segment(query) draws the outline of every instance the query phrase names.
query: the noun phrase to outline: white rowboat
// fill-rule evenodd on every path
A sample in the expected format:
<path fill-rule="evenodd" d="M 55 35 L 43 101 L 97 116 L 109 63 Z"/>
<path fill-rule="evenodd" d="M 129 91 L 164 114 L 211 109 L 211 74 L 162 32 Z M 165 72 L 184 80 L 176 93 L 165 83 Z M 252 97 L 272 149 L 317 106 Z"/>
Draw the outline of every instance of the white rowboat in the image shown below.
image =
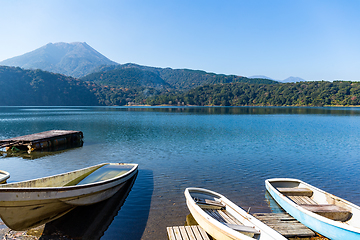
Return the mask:
<path fill-rule="evenodd" d="M 305 225 L 315 231 L 328 238 L 335 240 L 345 240 L 360 239 L 360 207 L 354 204 L 315 187 L 300 180 L 285 178 L 277 178 L 273 179 L 269 179 L 265 181 L 266 188 L 271 195 L 280 206 L 292 216 Z"/>
<path fill-rule="evenodd" d="M 230 239 L 251 240 L 255 239 L 264 240 L 287 240 L 281 234 L 266 225 L 233 203 L 225 197 L 215 192 L 200 188 L 186 188 L 185 192 L 186 202 L 189 210 L 196 221 L 206 232 L 214 238 L 224 240 Z"/>
<path fill-rule="evenodd" d="M 58 218 L 65 214 L 77 206 L 90 205 L 102 201 L 111 197 L 131 178 L 137 173 L 138 164 L 110 163 L 101 164 L 67 173 L 21 182 L 5 184 L 0 185 L 0 217 L 8 227 L 14 230 L 23 230 L 40 225 Z"/>
<path fill-rule="evenodd" d="M 0 170 L 0 184 L 5 183 L 6 183 L 6 181 L 10 176 L 11 175 L 7 172 L 2 170 Z"/>

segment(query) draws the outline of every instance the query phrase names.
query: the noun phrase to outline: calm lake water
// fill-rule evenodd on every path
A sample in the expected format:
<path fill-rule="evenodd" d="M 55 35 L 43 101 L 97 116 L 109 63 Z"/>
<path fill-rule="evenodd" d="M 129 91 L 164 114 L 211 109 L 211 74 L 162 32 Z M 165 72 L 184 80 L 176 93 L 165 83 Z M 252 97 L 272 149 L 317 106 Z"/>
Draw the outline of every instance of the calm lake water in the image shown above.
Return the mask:
<path fill-rule="evenodd" d="M 84 143 L 82 147 L 47 153 L 36 153 L 20 155 L 14 155 L 4 152 L 0 153 L 0 169 L 10 172 L 11 176 L 8 182 L 12 182 L 47 176 L 77 169 L 104 162 L 123 162 L 139 164 L 139 173 L 129 194 L 116 216 L 103 226 L 104 232 L 101 239 L 167 239 L 166 226 L 184 225 L 188 211 L 183 193 L 186 187 L 202 187 L 216 191 L 224 195 L 245 209 L 251 208 L 251 212 L 271 212 L 264 184 L 265 178 L 286 177 L 297 178 L 360 205 L 360 108 L 341 108 L 225 107 L 146 108 L 138 107 L 127 108 L 123 107 L 0 107 L 0 139 L 3 139 L 55 129 L 84 131 Z"/>

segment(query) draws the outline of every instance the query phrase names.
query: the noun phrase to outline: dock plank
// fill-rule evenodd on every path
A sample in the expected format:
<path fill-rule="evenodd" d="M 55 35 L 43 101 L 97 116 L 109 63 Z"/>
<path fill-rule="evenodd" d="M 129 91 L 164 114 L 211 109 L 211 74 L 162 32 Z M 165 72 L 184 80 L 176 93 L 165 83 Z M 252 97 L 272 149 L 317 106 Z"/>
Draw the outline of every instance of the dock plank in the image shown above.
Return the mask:
<path fill-rule="evenodd" d="M 207 233 L 198 225 L 193 225 L 191 226 L 179 226 L 167 227 L 168 238 L 171 240 L 210 240 L 210 239 Z"/>
<path fill-rule="evenodd" d="M 316 233 L 299 222 L 293 217 L 286 213 L 255 213 L 254 216 L 255 217 L 284 236 L 284 237 L 293 239 L 304 238 L 319 239 L 315 237 L 319 236 Z M 169 227 L 167 228 L 168 236 L 170 240 L 210 240 L 209 235 L 198 225 L 193 225 L 191 226 L 181 226 Z M 323 239 L 325 238 L 318 238 Z"/>
<path fill-rule="evenodd" d="M 313 237 L 316 235 L 313 231 L 302 224 L 294 218 L 288 214 L 286 213 L 255 213 L 254 216 L 255 217 L 284 236 L 288 238 L 293 237 Z"/>
<path fill-rule="evenodd" d="M 175 234 L 173 228 L 171 227 L 167 227 L 167 232 L 169 239 L 174 240 L 176 240 Z"/>
<path fill-rule="evenodd" d="M 179 229 L 183 240 L 189 240 L 188 234 L 185 228 L 185 226 L 179 226 Z"/>
<path fill-rule="evenodd" d="M 193 231 L 196 239 L 198 240 L 202 240 L 202 238 L 203 240 L 202 235 L 199 230 L 197 226 L 191 226 L 191 228 Z"/>
<path fill-rule="evenodd" d="M 208 236 L 208 235 L 204 229 L 199 226 L 197 228 L 199 231 L 203 240 L 210 240 Z"/>
<path fill-rule="evenodd" d="M 177 240 L 181 240 L 182 238 L 179 228 L 180 227 L 175 227 L 173 228 L 176 239 Z"/>
<path fill-rule="evenodd" d="M 194 230 L 189 226 L 184 227 L 186 228 L 190 228 L 189 231 L 187 231 L 189 239 L 192 240 L 196 240 L 195 233 L 194 235 Z"/>
<path fill-rule="evenodd" d="M 1 140 L 0 142 L 13 141 L 34 141 L 40 139 L 52 138 L 54 137 L 71 134 L 78 133 L 81 131 L 63 130 L 51 130 L 49 131 L 48 131 L 37 133 L 26 135 L 16 137 L 4 140 Z"/>

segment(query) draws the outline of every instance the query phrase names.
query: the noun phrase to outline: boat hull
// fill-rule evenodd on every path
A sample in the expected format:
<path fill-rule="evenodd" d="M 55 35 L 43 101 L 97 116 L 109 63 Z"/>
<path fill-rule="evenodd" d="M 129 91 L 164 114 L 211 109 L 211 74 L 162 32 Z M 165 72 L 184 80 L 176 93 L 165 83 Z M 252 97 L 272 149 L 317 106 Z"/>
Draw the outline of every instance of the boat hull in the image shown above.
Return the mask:
<path fill-rule="evenodd" d="M 355 228 L 347 224 L 329 219 L 319 215 L 307 210 L 291 201 L 277 190 L 272 184 L 272 182 L 277 181 L 298 181 L 315 191 L 323 191 L 303 182 L 299 180 L 293 179 L 270 179 L 266 181 L 266 189 L 274 199 L 283 209 L 300 222 L 311 229 L 315 231 L 328 238 L 335 240 L 345 240 L 343 239 L 351 240 L 360 239 L 360 229 Z M 342 200 L 346 203 L 348 201 Z M 357 207 L 356 205 L 351 207 Z"/>
<path fill-rule="evenodd" d="M 92 184 L 86 184 L 82 185 L 61 187 L 15 188 L 16 184 L 6 184 L 11 187 L 0 187 L 0 217 L 8 227 L 14 230 L 23 230 L 34 227 L 58 218 L 70 211 L 77 206 L 82 206 L 94 204 L 110 198 L 124 186 L 126 182 L 134 176 L 137 172 L 137 166 L 135 163 L 132 168 L 124 174 L 118 177 L 104 181 L 97 182 Z M 19 183 L 20 186 L 28 184 Z"/>
<path fill-rule="evenodd" d="M 21 202 L 21 204 L 10 207 L 0 207 L 1 218 L 6 225 L 10 228 L 17 231 L 25 230 L 29 228 L 35 227 L 56 219 L 62 216 L 76 207 L 57 201 L 53 200 L 51 201 L 25 201 Z"/>
<path fill-rule="evenodd" d="M 6 183 L 6 181 L 10 176 L 11 175 L 7 172 L 2 170 L 0 170 L 0 184 Z"/>
<path fill-rule="evenodd" d="M 209 222 L 208 218 L 205 217 L 196 210 L 193 204 L 187 201 L 187 205 L 189 210 L 193 217 L 200 226 L 210 235 L 215 239 L 229 240 L 240 239 L 248 240 L 252 238 L 245 236 L 241 237 L 243 238 L 237 237 L 227 231 L 222 230 L 222 228 L 220 228 L 215 224 Z"/>

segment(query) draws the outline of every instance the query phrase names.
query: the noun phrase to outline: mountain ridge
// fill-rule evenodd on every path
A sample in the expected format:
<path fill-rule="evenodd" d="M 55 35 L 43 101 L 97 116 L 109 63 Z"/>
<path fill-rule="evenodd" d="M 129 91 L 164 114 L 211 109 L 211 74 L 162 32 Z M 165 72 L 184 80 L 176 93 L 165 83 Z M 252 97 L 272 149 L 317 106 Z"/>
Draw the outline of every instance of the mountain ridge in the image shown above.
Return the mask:
<path fill-rule="evenodd" d="M 112 72 L 106 75 L 108 76 L 112 75 L 111 79 L 103 80 L 114 84 L 117 80 L 123 86 L 125 82 L 131 83 L 123 78 L 128 77 L 133 79 L 136 84 L 142 83 L 148 86 L 154 86 L 155 82 L 165 87 L 169 87 L 181 90 L 190 89 L 204 84 L 215 83 L 228 83 L 237 82 L 260 83 L 274 83 L 278 81 L 262 78 L 249 78 L 241 76 L 220 74 L 213 73 L 200 70 L 163 68 L 139 65 L 133 63 L 119 64 L 109 59 L 94 49 L 85 42 L 77 42 L 69 43 L 60 42 L 56 43 L 49 43 L 39 48 L 25 54 L 4 60 L 0 65 L 19 67 L 25 69 L 39 69 L 50 72 L 63 74 L 64 75 L 79 78 L 90 78 L 86 75 L 96 76 L 95 72 Z M 132 75 L 129 69 L 137 69 L 143 71 L 143 74 L 133 72 Z M 116 72 L 121 77 L 113 77 Z M 139 78 L 133 78 L 134 74 Z M 165 83 L 161 82 L 160 77 Z"/>
<path fill-rule="evenodd" d="M 295 77 L 291 76 L 283 80 L 275 80 L 269 77 L 262 75 L 255 75 L 253 76 L 247 77 L 251 79 L 256 78 L 258 78 L 267 79 L 280 82 L 285 83 L 289 83 L 294 82 L 292 83 L 299 82 L 303 82 L 308 80 L 305 80 L 299 77 Z"/>
<path fill-rule="evenodd" d="M 182 91 L 170 88 L 158 75 L 153 72 L 130 68 L 120 74 L 114 74 L 115 78 L 100 78 L 113 72 L 100 72 L 97 81 L 79 79 L 63 75 L 40 70 L 27 70 L 17 67 L 0 66 L 0 106 L 100 106 L 149 105 L 171 105 L 182 106 L 187 105 L 210 106 L 360 106 L 360 82 L 338 81 L 331 82 L 321 81 L 311 81 L 292 83 L 280 83 L 272 84 L 248 82 L 213 83 L 209 82 L 197 87 Z M 127 85 L 132 73 L 137 81 L 131 82 L 131 86 Z M 227 81 L 220 74 L 219 78 L 214 80 Z M 144 78 L 136 76 L 143 74 Z"/>
<path fill-rule="evenodd" d="M 0 65 L 12 66 L 27 69 L 40 69 L 46 71 L 63 74 L 68 76 L 77 77 L 81 77 L 87 75 L 95 68 L 102 65 L 116 65 L 117 63 L 109 59 L 94 49 L 85 42 L 77 42 L 69 43 L 59 42 L 57 43 L 49 43 L 39 48 L 25 54 L 4 60 L 0 62 Z"/>
<path fill-rule="evenodd" d="M 96 72 L 110 72 L 122 70 L 125 71 L 133 68 L 141 70 L 145 73 L 150 72 L 156 74 L 168 84 L 173 88 L 180 90 L 186 90 L 206 84 L 214 84 L 218 83 L 220 84 L 242 82 L 253 83 L 276 84 L 280 82 L 268 79 L 256 78 L 251 79 L 246 77 L 233 75 L 218 74 L 204 71 L 203 70 L 181 69 L 164 68 L 144 66 L 132 63 L 127 63 L 124 64 L 101 66 L 93 70 Z M 80 79 L 90 81 L 97 81 L 94 79 L 90 79 L 90 74 Z"/>
<path fill-rule="evenodd" d="M 295 77 L 291 76 L 287 78 L 281 81 L 282 82 L 284 83 L 295 82 L 293 83 L 298 82 L 303 82 L 307 81 L 299 77 Z"/>
<path fill-rule="evenodd" d="M 255 75 L 247 77 L 252 79 L 253 78 L 263 78 L 264 79 L 275 80 L 271 78 L 263 75 Z"/>

